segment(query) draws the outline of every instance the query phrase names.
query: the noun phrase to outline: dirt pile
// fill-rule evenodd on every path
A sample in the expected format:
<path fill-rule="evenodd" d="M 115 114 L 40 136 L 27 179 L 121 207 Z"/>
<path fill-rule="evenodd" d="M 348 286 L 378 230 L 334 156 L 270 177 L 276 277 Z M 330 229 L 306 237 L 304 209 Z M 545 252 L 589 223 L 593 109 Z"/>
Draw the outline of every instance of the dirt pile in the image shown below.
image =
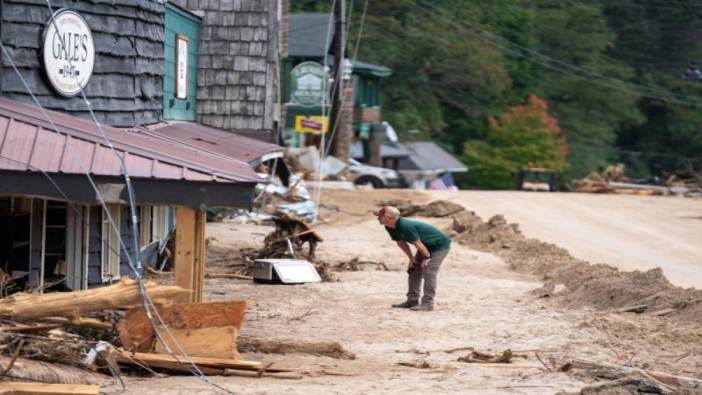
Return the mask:
<path fill-rule="evenodd" d="M 440 200 L 429 202 L 431 203 L 417 205 L 408 199 L 392 199 L 378 202 L 378 206 L 393 206 L 399 209 L 401 215 L 407 217 L 412 216 L 435 217 L 445 217 L 464 211 L 465 209 L 462 205 L 446 200 Z"/>
<path fill-rule="evenodd" d="M 702 320 L 702 291 L 693 289 L 685 289 L 672 285 L 665 277 L 661 269 L 657 268 L 646 271 L 624 272 L 605 264 L 594 264 L 572 257 L 569 252 L 555 245 L 524 237 L 517 224 L 509 224 L 502 215 L 497 215 L 484 222 L 469 210 L 453 216 L 454 240 L 482 251 L 491 252 L 503 258 L 512 269 L 519 272 L 542 276 L 545 286 L 535 291 L 539 296 L 553 297 L 568 307 L 592 306 L 601 310 L 620 309 L 639 305 L 639 311 L 656 315 L 672 316 L 689 320 Z"/>

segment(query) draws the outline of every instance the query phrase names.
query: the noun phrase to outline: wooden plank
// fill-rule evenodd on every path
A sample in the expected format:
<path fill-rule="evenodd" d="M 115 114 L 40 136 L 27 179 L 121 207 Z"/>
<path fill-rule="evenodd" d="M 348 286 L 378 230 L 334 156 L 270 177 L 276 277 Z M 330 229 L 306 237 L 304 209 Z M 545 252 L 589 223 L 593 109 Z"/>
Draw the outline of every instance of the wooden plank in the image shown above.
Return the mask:
<path fill-rule="evenodd" d="M 174 329 L 198 329 L 212 327 L 222 327 L 231 326 L 240 330 L 245 314 L 246 300 L 220 302 L 175 304 L 168 306 L 159 306 L 157 309 L 165 324 Z M 151 324 L 142 308 L 137 307 L 129 311 L 124 320 L 117 325 L 123 346 L 128 349 L 143 352 L 150 351 L 155 341 L 155 335 Z"/>
<path fill-rule="evenodd" d="M 250 370 L 258 371 L 264 369 L 264 363 L 257 361 L 251 361 L 237 360 L 222 358 L 196 357 L 180 357 L 177 359 L 170 355 L 143 353 L 130 353 L 123 351 L 116 356 L 119 363 L 136 366 L 140 363 L 152 367 L 168 369 L 172 368 L 178 370 L 184 364 L 192 363 L 200 367 L 220 369 L 227 369 Z"/>
<path fill-rule="evenodd" d="M 195 233 L 196 211 L 188 207 L 176 207 L 175 253 L 174 263 L 175 281 L 177 286 L 195 291 L 195 284 L 194 280 L 196 275 L 195 270 Z M 195 301 L 196 297 L 191 295 L 188 301 Z"/>
<path fill-rule="evenodd" d="M 195 269 L 194 287 L 193 300 L 195 302 L 202 302 L 203 298 L 204 290 L 205 266 L 206 258 L 206 245 L 205 241 L 206 223 L 206 211 L 197 211 L 195 227 L 196 229 L 195 238 L 195 257 L 194 261 Z"/>
<path fill-rule="evenodd" d="M 159 328 L 162 337 L 172 352 L 179 356 L 187 356 L 206 357 L 223 358 L 239 360 L 241 359 L 236 347 L 236 339 L 239 331 L 233 326 L 227 326 L 225 327 L 219 327 L 195 329 L 169 329 L 171 337 L 163 326 Z M 159 354 L 169 354 L 168 350 L 161 341 L 156 341 L 155 352 Z M 186 352 L 184 354 L 181 349 Z"/>
<path fill-rule="evenodd" d="M 98 395 L 100 387 L 96 385 L 66 384 L 53 384 L 26 382 L 4 382 L 0 384 L 0 394 L 5 394 L 22 395 L 26 394 L 47 395 L 64 395 L 68 394 L 79 395 Z"/>

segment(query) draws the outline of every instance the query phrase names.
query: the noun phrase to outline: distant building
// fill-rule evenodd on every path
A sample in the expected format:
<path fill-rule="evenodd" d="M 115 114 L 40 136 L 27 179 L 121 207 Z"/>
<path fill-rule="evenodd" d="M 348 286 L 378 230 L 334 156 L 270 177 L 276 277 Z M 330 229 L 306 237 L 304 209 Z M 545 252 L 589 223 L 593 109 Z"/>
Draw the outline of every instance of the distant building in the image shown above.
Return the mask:
<path fill-rule="evenodd" d="M 281 88 L 284 109 L 283 124 L 289 145 L 298 147 L 305 145 L 306 140 L 312 141 L 319 133 L 300 127 L 299 119 L 322 117 L 329 115 L 330 108 L 323 105 L 307 105 L 295 102 L 293 98 L 291 72 L 294 67 L 304 62 L 313 62 L 327 66 L 330 71 L 334 64 L 334 59 L 330 52 L 333 41 L 334 26 L 330 24 L 331 15 L 326 13 L 291 13 L 289 17 L 289 31 L 287 57 L 283 62 Z M 389 68 L 354 60 L 352 64 L 353 94 L 353 128 L 356 139 L 368 140 L 371 128 L 381 122 L 381 108 L 379 100 L 381 81 L 393 74 Z"/>
<path fill-rule="evenodd" d="M 466 166 L 433 142 L 401 142 L 393 143 L 388 141 L 381 146 L 380 153 L 383 167 L 390 168 L 398 171 L 404 178 L 409 188 L 418 189 L 444 189 L 454 186 L 452 174 L 469 171 Z M 354 159 L 363 160 L 363 150 L 360 142 L 351 145 L 351 155 Z"/>

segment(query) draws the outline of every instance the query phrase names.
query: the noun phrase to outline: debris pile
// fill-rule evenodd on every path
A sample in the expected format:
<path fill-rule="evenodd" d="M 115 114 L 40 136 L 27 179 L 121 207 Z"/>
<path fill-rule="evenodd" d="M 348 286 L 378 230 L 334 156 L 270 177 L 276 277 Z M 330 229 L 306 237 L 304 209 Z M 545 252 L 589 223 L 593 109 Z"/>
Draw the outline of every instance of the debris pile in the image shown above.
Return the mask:
<path fill-rule="evenodd" d="M 635 306 L 644 313 L 658 315 L 664 310 L 666 316 L 677 317 L 687 320 L 702 320 L 702 290 L 680 288 L 673 285 L 665 278 L 661 269 L 657 268 L 646 271 L 625 272 L 604 264 L 593 264 L 573 257 L 563 248 L 533 239 L 528 239 L 520 232 L 518 224 L 509 224 L 502 215 L 497 215 L 484 222 L 476 215 L 466 211 L 453 216 L 453 226 L 451 234 L 454 240 L 482 251 L 494 253 L 503 258 L 512 269 L 520 272 L 542 276 L 545 286 L 533 292 L 542 297 L 557 297 L 560 302 L 570 307 L 592 306 L 602 310 L 626 309 Z"/>
<path fill-rule="evenodd" d="M 161 285 L 147 281 L 144 286 L 156 308 L 149 317 L 143 310 L 140 288 L 135 280 L 124 278 L 118 283 L 100 288 L 81 291 L 38 294 L 16 294 L 0 300 L 0 344 L 2 375 L 15 381 L 40 382 L 44 385 L 55 384 L 89 385 L 84 393 L 98 393 L 98 385 L 109 383 L 109 375 L 118 376 L 126 369 L 139 375 L 145 372 L 193 373 L 195 364 L 204 374 L 224 374 L 233 370 L 281 372 L 281 369 L 271 369 L 260 362 L 242 360 L 237 349 L 236 341 L 245 313 L 246 301 L 236 301 L 205 303 L 173 303 L 188 298 L 190 291 L 175 286 Z M 66 387 L 51 387 L 58 393 Z"/>
<path fill-rule="evenodd" d="M 253 273 L 255 259 L 289 258 L 304 259 L 312 263 L 323 281 L 336 281 L 329 264 L 316 257 L 315 252 L 318 243 L 323 241 L 322 237 L 308 224 L 301 220 L 283 213 L 277 213 L 271 219 L 275 226 L 275 230 L 267 235 L 264 240 L 264 246 L 259 249 L 243 249 L 239 259 L 233 259 L 227 266 L 237 269 L 235 274 L 244 275 L 249 275 Z"/>
<path fill-rule="evenodd" d="M 647 195 L 665 195 L 702 196 L 702 181 L 695 178 L 681 179 L 674 175 L 670 176 L 663 186 L 657 177 L 647 179 L 633 180 L 629 178 L 625 175 L 625 166 L 621 164 L 607 166 L 602 173 L 593 172 L 588 176 L 580 180 L 575 181 L 577 192 L 590 193 L 607 193 L 624 194 Z"/>
<path fill-rule="evenodd" d="M 377 204 L 380 206 L 393 206 L 399 209 L 401 215 L 407 217 L 411 216 L 434 217 L 446 217 L 460 212 L 466 209 L 462 205 L 446 200 L 441 200 L 433 201 L 427 204 L 417 205 L 413 204 L 411 200 L 407 199 L 390 199 L 392 200 L 382 201 Z"/>
<path fill-rule="evenodd" d="M 349 168 L 347 164 L 333 156 L 329 155 L 325 156 L 323 163 L 319 151 L 316 146 L 309 146 L 301 149 L 287 148 L 285 155 L 285 160 L 291 170 L 297 173 L 301 173 L 303 178 L 307 180 L 332 180 L 345 181 L 344 172 Z M 321 174 L 317 172 L 321 170 Z"/>
<path fill-rule="evenodd" d="M 389 267 L 383 262 L 369 261 L 361 260 L 357 257 L 347 261 L 343 261 L 333 266 L 336 271 L 356 271 L 373 270 L 377 270 L 390 271 Z"/>
<path fill-rule="evenodd" d="M 604 382 L 592 384 L 582 388 L 578 394 L 677 394 L 693 394 L 702 392 L 702 380 L 685 377 L 676 376 L 660 372 L 640 369 L 635 367 L 581 360 L 572 360 L 560 367 L 559 371 L 566 372 L 588 380 L 604 380 Z M 558 394 L 568 395 L 564 391 Z"/>
<path fill-rule="evenodd" d="M 289 187 L 284 186 L 281 182 L 272 182 L 268 184 L 259 184 L 256 189 L 258 194 L 253 204 L 258 210 L 256 214 L 248 214 L 251 220 L 258 220 L 258 222 L 268 219 L 277 213 L 282 213 L 299 217 L 311 222 L 314 215 L 315 205 L 302 177 L 291 175 L 289 179 Z M 247 213 L 240 213 L 234 218 L 243 219 L 250 219 L 245 217 Z"/>

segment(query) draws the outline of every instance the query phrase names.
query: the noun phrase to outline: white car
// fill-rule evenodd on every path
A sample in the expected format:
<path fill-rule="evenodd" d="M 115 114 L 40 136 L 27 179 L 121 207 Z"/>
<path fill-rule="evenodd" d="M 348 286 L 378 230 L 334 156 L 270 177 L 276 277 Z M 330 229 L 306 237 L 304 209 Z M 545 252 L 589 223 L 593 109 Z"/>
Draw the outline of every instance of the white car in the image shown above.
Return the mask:
<path fill-rule="evenodd" d="M 397 171 L 390 169 L 363 164 L 353 159 L 349 159 L 348 162 L 349 179 L 354 182 L 355 185 L 371 185 L 375 188 L 396 188 L 404 186 L 403 178 Z"/>

